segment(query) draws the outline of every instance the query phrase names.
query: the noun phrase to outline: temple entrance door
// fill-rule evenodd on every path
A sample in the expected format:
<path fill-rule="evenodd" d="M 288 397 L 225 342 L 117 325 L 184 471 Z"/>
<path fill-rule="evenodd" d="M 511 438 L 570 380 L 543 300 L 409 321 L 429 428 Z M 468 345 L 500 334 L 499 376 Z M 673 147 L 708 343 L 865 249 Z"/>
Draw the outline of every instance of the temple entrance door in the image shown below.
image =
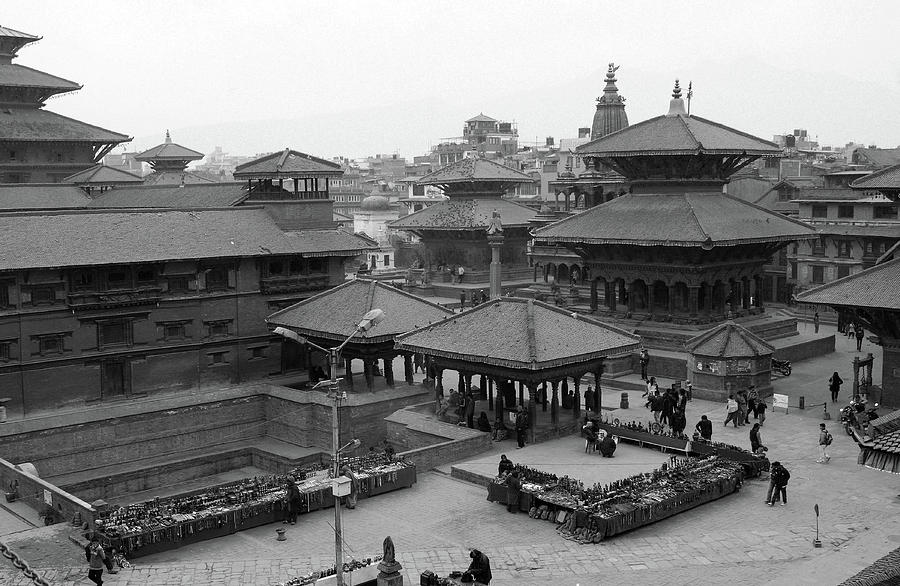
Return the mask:
<path fill-rule="evenodd" d="M 668 313 L 669 303 L 669 287 L 662 281 L 655 281 L 652 286 L 653 288 L 653 293 L 652 297 L 653 307 L 649 308 L 651 312 L 662 311 L 660 312 Z"/>
<path fill-rule="evenodd" d="M 683 282 L 677 282 L 674 287 L 674 306 L 676 312 L 685 313 L 689 312 L 689 293 L 687 285 Z"/>
<path fill-rule="evenodd" d="M 556 278 L 556 284 L 560 286 L 569 282 L 570 278 L 569 270 L 566 264 L 560 264 L 557 269 Z"/>

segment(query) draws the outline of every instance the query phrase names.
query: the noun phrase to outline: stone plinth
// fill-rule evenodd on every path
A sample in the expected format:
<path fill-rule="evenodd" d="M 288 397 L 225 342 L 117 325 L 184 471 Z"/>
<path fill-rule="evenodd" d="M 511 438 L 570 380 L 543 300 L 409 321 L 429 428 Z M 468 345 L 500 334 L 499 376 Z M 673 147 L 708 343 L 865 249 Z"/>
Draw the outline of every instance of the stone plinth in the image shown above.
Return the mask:
<path fill-rule="evenodd" d="M 401 564 L 395 561 L 391 562 L 382 561 L 378 566 L 379 573 L 377 577 L 377 586 L 403 586 L 403 577 L 399 572 L 402 568 Z"/>

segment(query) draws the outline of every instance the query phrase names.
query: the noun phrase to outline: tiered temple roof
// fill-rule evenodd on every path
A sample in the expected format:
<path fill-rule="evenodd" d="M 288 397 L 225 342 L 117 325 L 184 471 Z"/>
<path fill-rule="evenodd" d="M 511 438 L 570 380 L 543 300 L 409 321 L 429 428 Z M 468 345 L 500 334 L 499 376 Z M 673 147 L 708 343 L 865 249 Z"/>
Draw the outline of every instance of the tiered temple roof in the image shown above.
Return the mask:
<path fill-rule="evenodd" d="M 96 186 L 100 187 L 105 186 L 143 184 L 143 179 L 139 176 L 133 174 L 126 171 L 101 164 L 97 164 L 89 168 L 64 178 L 63 182 L 86 187 Z"/>
<path fill-rule="evenodd" d="M 749 330 L 729 320 L 685 342 L 685 348 L 694 355 L 727 358 L 753 358 L 761 356 L 771 356 L 776 348 Z"/>
<path fill-rule="evenodd" d="M 235 167 L 234 175 L 235 179 L 245 179 L 268 178 L 274 179 L 283 178 L 325 176 L 341 176 L 344 172 L 339 164 L 304 153 L 287 148 L 282 151 L 270 154 Z"/>

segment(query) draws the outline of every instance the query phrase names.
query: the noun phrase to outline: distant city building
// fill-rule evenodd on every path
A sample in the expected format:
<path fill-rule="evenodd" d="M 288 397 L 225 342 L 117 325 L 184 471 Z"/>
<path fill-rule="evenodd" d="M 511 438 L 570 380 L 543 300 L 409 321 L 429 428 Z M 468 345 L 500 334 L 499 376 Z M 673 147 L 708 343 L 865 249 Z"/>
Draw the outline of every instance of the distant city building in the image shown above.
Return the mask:
<path fill-rule="evenodd" d="M 202 162 L 193 167 L 196 172 L 200 172 L 210 177 L 214 177 L 219 181 L 229 181 L 233 180 L 233 172 L 236 167 L 253 159 L 271 153 L 263 153 L 255 156 L 231 155 L 223 151 L 222 146 L 216 146 L 212 153 L 207 153 Z"/>
<path fill-rule="evenodd" d="M 381 270 L 393 269 L 395 265 L 395 258 L 394 249 L 390 237 L 392 231 L 387 228 L 388 223 L 399 218 L 401 214 L 396 204 L 392 205 L 389 199 L 382 195 L 370 195 L 361 202 L 360 210 L 353 214 L 353 231 L 357 234 L 363 234 L 377 243 L 379 249 L 368 251 L 367 256 L 367 269 L 376 273 Z"/>
<path fill-rule="evenodd" d="M 26 45 L 38 41 L 41 37 L 0 26 L 0 126 L 0 183 L 56 183 L 73 174 L 97 164 L 118 144 L 132 140 L 128 136 L 50 112 L 44 109 L 45 102 L 50 97 L 81 89 L 82 85 L 31 68 L 12 63 L 20 49 Z"/>

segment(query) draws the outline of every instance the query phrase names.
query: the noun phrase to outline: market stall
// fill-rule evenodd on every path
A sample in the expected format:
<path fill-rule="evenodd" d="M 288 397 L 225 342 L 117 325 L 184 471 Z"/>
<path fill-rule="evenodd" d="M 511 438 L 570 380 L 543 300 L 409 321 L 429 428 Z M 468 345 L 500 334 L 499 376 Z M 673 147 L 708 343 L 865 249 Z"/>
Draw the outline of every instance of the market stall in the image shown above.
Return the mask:
<path fill-rule="evenodd" d="M 105 546 L 117 549 L 129 558 L 148 555 L 282 520 L 285 515 L 285 500 L 288 475 L 274 475 L 249 478 L 191 493 L 121 507 L 98 517 L 95 528 L 100 534 Z M 348 459 L 342 463 L 350 466 L 359 481 L 359 498 L 366 498 L 401 488 L 412 486 L 416 481 L 415 465 L 403 460 L 392 460 L 381 454 Z M 331 475 L 327 469 L 318 467 L 302 467 L 291 472 L 301 496 L 300 512 L 304 513 L 333 506 Z"/>

